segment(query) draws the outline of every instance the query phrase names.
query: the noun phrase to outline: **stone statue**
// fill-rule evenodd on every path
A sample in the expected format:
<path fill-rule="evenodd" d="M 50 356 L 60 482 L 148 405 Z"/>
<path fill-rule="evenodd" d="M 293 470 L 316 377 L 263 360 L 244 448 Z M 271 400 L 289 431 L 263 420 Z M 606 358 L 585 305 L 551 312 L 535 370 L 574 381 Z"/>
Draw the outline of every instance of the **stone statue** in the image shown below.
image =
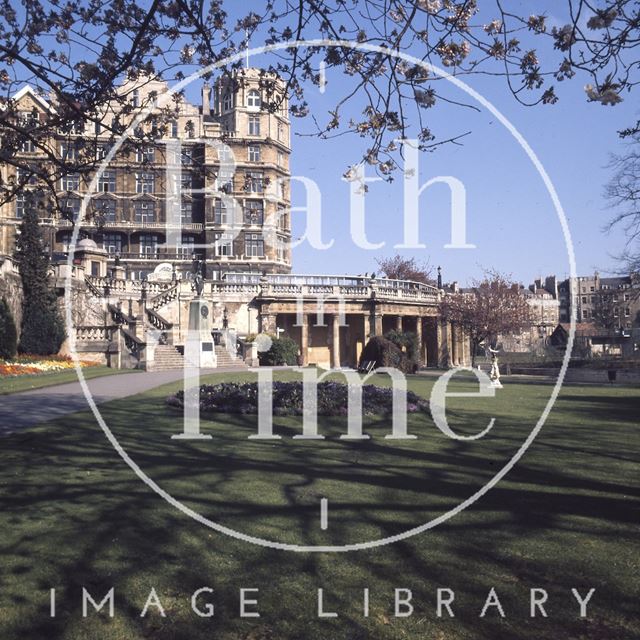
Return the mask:
<path fill-rule="evenodd" d="M 489 346 L 488 350 L 491 355 L 491 368 L 489 376 L 493 387 L 502 388 L 502 384 L 500 382 L 500 374 L 497 354 L 499 353 L 499 349 L 494 349 Z"/>
<path fill-rule="evenodd" d="M 197 298 L 200 298 L 204 289 L 204 264 L 202 260 L 194 256 L 192 263 L 192 289 L 195 290 Z"/>

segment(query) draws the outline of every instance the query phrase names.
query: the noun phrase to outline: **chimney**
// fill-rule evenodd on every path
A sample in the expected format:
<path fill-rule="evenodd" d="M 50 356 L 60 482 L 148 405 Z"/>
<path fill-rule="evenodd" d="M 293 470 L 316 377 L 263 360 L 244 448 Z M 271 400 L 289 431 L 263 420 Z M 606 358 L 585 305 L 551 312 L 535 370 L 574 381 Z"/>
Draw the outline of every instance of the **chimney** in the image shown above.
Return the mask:
<path fill-rule="evenodd" d="M 202 88 L 202 112 L 203 116 L 209 116 L 211 111 L 211 88 L 209 84 L 205 82 Z"/>

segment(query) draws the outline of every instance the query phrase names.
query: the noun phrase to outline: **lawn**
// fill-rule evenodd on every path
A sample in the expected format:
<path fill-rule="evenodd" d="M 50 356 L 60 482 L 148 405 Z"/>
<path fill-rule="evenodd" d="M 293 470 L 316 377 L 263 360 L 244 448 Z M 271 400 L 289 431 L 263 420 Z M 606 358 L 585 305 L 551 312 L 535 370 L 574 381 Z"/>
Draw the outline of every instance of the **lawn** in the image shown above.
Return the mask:
<path fill-rule="evenodd" d="M 176 510 L 145 486 L 122 461 L 88 413 L 78 414 L 3 439 L 0 473 L 3 491 L 0 519 L 3 566 L 0 591 L 0 637 L 10 639 L 178 639 L 307 640 L 369 639 L 516 640 L 523 638 L 630 639 L 640 637 L 637 530 L 640 389 L 565 387 L 544 429 L 518 464 L 499 485 L 460 514 L 432 530 L 388 546 L 343 554 L 285 552 L 247 544 L 203 527 Z M 190 443 L 169 438 L 181 429 L 181 416 L 162 402 L 176 384 L 101 406 L 106 421 L 133 460 L 165 490 L 205 516 L 244 533 L 291 544 L 346 544 L 393 535 L 444 513 L 477 490 L 510 458 L 531 430 L 552 389 L 547 385 L 507 383 L 494 399 L 450 398 L 448 415 L 452 429 L 467 434 L 477 433 L 493 415 L 497 424 L 483 440 L 461 442 L 444 437 L 428 416 L 409 416 L 409 431 L 419 437 L 412 441 L 387 441 L 388 419 L 364 419 L 369 441 L 349 442 L 336 438 L 347 429 L 345 419 L 318 419 L 325 441 L 292 440 L 300 420 L 274 417 L 274 429 L 283 440 L 266 442 L 246 439 L 257 429 L 254 416 L 220 415 L 205 417 L 201 428 L 214 439 Z M 115 586 L 115 618 L 93 612 L 82 619 L 82 586 L 100 599 Z M 239 618 L 239 588 L 258 588 L 260 618 Z M 199 598 L 215 604 L 214 618 L 199 618 L 191 609 L 191 594 L 205 585 L 215 591 Z M 395 589 L 412 589 L 415 611 L 411 617 L 394 618 Z M 528 617 L 530 588 L 548 590 L 547 617 Z M 436 589 L 453 589 L 455 618 L 436 617 Z M 595 587 L 586 619 L 580 619 L 571 587 L 583 593 Z M 493 606 L 482 619 L 479 615 L 491 586 L 495 588 L 507 617 L 501 618 Z M 163 619 L 152 606 L 146 619 L 139 615 L 153 586 L 167 613 Z M 433 379 L 412 377 L 409 388 L 428 398 Z M 324 588 L 325 609 L 339 614 L 338 618 L 317 618 L 317 589 Z M 328 499 L 328 529 L 320 528 L 320 498 Z M 57 588 L 57 618 L 49 618 L 49 588 Z M 363 588 L 369 588 L 370 612 L 363 616 Z M 466 382 L 453 382 L 454 391 L 469 389 Z M 235 374 L 224 379 L 244 380 L 251 374 Z"/>
<path fill-rule="evenodd" d="M 77 382 L 78 378 L 75 369 L 68 369 L 62 371 L 38 374 L 15 376 L 0 376 L 0 395 L 13 393 L 73 382 Z M 104 366 L 95 366 L 82 369 L 85 379 L 91 379 L 111 375 L 134 372 L 136 370 L 128 369 L 115 369 Z"/>

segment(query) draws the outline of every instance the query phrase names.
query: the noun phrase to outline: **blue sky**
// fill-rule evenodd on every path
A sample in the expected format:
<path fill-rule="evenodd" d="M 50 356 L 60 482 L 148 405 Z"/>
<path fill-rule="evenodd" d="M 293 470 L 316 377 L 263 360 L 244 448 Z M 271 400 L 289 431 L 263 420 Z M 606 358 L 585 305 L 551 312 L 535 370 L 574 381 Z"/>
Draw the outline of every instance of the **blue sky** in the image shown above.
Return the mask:
<path fill-rule="evenodd" d="M 481 274 L 483 268 L 496 268 L 525 283 L 540 275 L 553 274 L 563 277 L 569 272 L 567 253 L 558 218 L 543 183 L 522 149 L 491 114 L 452 107 L 434 109 L 429 124 L 441 137 L 472 130 L 460 146 L 446 145 L 433 152 L 421 154 L 420 184 L 438 175 L 454 175 L 466 184 L 468 203 L 468 241 L 478 246 L 471 250 L 443 249 L 449 235 L 448 190 L 443 185 L 430 187 L 420 198 L 421 238 L 427 249 L 415 251 L 394 250 L 393 245 L 402 242 L 402 179 L 390 185 L 381 182 L 370 185 L 366 201 L 368 236 L 371 242 L 386 242 L 384 249 L 369 252 L 355 247 L 349 237 L 349 185 L 340 179 L 347 165 L 358 160 L 367 144 L 358 138 L 349 136 L 330 141 L 296 136 L 309 130 L 307 122 L 293 120 L 292 174 L 312 177 L 320 186 L 323 197 L 323 224 L 326 239 L 335 238 L 335 245 L 328 251 L 317 251 L 305 244 L 294 250 L 294 272 L 346 273 L 377 270 L 375 258 L 397 252 L 442 266 L 446 279 L 464 282 Z M 563 85 L 559 104 L 526 108 L 517 104 L 500 79 L 466 78 L 468 84 L 489 99 L 523 135 L 538 156 L 553 181 L 568 219 L 576 253 L 578 272 L 584 274 L 618 267 L 610 255 L 620 251 L 624 242 L 622 230 L 606 235 L 601 231 L 610 215 L 602 190 L 611 173 L 607 166 L 609 153 L 623 149 L 616 131 L 635 121 L 637 110 L 631 98 L 614 108 L 586 102 L 580 80 Z M 319 115 L 333 104 L 330 76 L 325 95 L 312 95 L 312 111 Z M 294 215 L 294 237 L 304 231 L 303 215 Z M 294 205 L 304 204 L 302 189 L 295 188 Z"/>
<path fill-rule="evenodd" d="M 485 268 L 497 269 L 528 285 L 535 277 L 555 274 L 562 278 L 569 274 L 568 256 L 558 217 L 540 177 L 518 144 L 490 113 L 441 104 L 426 112 L 428 126 L 442 139 L 470 130 L 460 146 L 444 145 L 433 152 L 421 154 L 420 184 L 438 175 L 453 175 L 464 182 L 468 200 L 468 242 L 478 245 L 476 249 L 445 249 L 450 230 L 448 189 L 442 185 L 431 187 L 420 197 L 421 238 L 427 249 L 410 251 L 393 249 L 402 239 L 402 181 L 370 184 L 366 201 L 368 240 L 387 243 L 383 250 L 367 251 L 354 246 L 349 233 L 349 185 L 341 179 L 346 167 L 359 160 L 368 143 L 355 136 L 345 136 L 329 141 L 301 135 L 313 129 L 308 119 L 293 119 L 291 174 L 311 177 L 319 184 L 322 194 L 324 239 L 335 238 L 333 248 L 321 252 L 305 244 L 293 250 L 293 272 L 338 273 L 358 273 L 379 270 L 374 259 L 399 253 L 442 266 L 445 280 L 464 282 L 481 275 Z M 621 228 L 605 235 L 603 229 L 612 214 L 602 192 L 611 172 L 607 167 L 610 153 L 624 150 L 616 131 L 635 122 L 638 117 L 637 99 L 627 94 L 623 103 L 613 107 L 587 102 L 584 91 L 585 76 L 555 84 L 560 100 L 556 105 L 522 106 L 512 97 L 504 79 L 485 76 L 465 76 L 464 81 L 495 105 L 527 140 L 554 183 L 569 222 L 579 274 L 604 273 L 620 267 L 613 257 L 623 249 L 625 239 Z M 324 94 L 313 88 L 308 95 L 312 113 L 322 121 L 327 118 L 327 112 L 351 85 L 352 79 L 337 72 L 330 72 Z M 515 2 L 509 8 L 523 13 L 547 11 L 549 26 L 564 24 L 559 2 Z M 301 236 L 305 227 L 304 214 L 293 214 L 293 237 Z M 304 205 L 304 191 L 294 184 L 293 205 Z M 447 92 L 448 97 L 468 101 L 468 97 L 453 86 Z M 268 55 L 252 57 L 253 67 L 273 61 Z M 550 59 L 560 61 L 556 52 Z"/>

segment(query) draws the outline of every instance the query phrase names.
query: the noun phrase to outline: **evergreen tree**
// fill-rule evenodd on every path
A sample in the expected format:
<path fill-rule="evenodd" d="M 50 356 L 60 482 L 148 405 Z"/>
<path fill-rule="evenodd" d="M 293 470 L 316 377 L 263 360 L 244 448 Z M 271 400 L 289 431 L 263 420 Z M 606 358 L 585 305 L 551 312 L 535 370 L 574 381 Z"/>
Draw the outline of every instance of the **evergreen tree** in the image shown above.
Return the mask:
<path fill-rule="evenodd" d="M 6 300 L 3 297 L 0 301 L 0 359 L 10 360 L 15 356 L 17 347 L 17 333 L 14 320 Z"/>
<path fill-rule="evenodd" d="M 57 353 L 65 337 L 64 328 L 57 305 L 55 293 L 49 282 L 49 261 L 44 252 L 44 245 L 36 205 L 36 194 L 31 193 L 27 203 L 16 244 L 16 251 L 23 288 L 23 314 L 20 341 L 18 348 L 20 352 L 42 355 L 48 355 Z"/>

